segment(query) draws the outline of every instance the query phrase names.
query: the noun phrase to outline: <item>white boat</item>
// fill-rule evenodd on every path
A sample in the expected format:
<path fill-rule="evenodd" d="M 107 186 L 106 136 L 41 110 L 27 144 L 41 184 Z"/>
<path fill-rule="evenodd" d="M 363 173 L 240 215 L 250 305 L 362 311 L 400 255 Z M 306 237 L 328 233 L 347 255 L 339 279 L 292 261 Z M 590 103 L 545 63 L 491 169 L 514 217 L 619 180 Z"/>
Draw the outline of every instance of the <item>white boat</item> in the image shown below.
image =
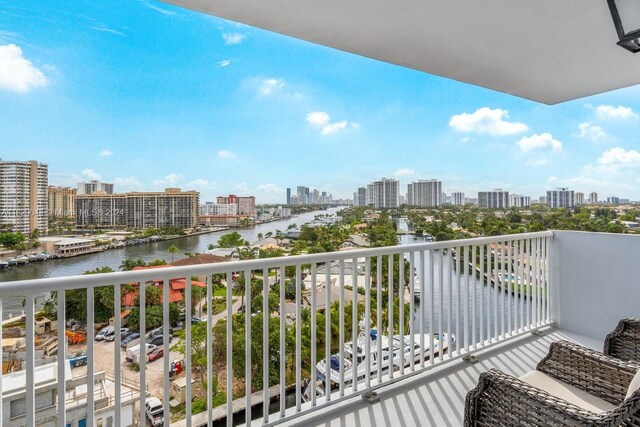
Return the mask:
<path fill-rule="evenodd" d="M 28 255 L 27 256 L 27 257 L 30 263 L 31 262 L 37 261 L 37 256 L 34 254 L 30 254 Z"/>
<path fill-rule="evenodd" d="M 49 255 L 48 254 L 43 252 L 44 253 L 40 253 L 36 254 L 36 260 L 41 261 L 47 260 L 49 257 Z"/>
<path fill-rule="evenodd" d="M 394 371 L 399 370 L 401 365 L 408 367 L 412 363 L 419 364 L 421 360 L 428 360 L 431 353 L 429 345 L 433 344 L 433 354 L 435 358 L 441 351 L 446 352 L 450 345 L 455 342 L 455 335 L 433 333 L 433 341 L 429 338 L 429 334 L 424 334 L 424 352 L 420 347 L 420 334 L 413 334 L 413 349 L 410 335 L 394 335 L 390 341 L 384 334 L 378 338 L 377 330 L 371 330 L 367 333 L 361 332 L 356 341 L 355 349 L 352 341 L 345 344 L 342 354 L 335 354 L 331 356 L 330 361 L 329 377 L 332 391 L 339 389 L 340 381 L 340 366 L 343 365 L 344 387 L 350 387 L 353 381 L 353 367 L 356 363 L 356 380 L 359 384 L 364 381 L 368 370 L 371 377 L 377 376 L 379 362 L 381 363 L 383 376 L 388 374 L 390 365 Z M 316 364 L 316 397 L 320 397 L 325 395 L 327 369 L 325 358 Z M 311 380 L 302 392 L 303 401 L 311 401 Z M 366 346 L 366 340 L 369 340 L 369 352 L 367 357 Z M 378 346 L 381 346 L 381 357 L 378 361 Z"/>
<path fill-rule="evenodd" d="M 15 258 L 11 257 L 9 258 L 7 258 L 6 261 L 10 266 L 17 265 L 18 263 L 18 262 Z"/>
<path fill-rule="evenodd" d="M 1 260 L 0 261 L 0 269 L 3 269 L 8 267 L 9 265 L 9 263 L 5 261 Z"/>
<path fill-rule="evenodd" d="M 25 256 L 19 256 L 14 259 L 17 261 L 17 264 L 25 264 L 29 262 L 29 258 Z"/>

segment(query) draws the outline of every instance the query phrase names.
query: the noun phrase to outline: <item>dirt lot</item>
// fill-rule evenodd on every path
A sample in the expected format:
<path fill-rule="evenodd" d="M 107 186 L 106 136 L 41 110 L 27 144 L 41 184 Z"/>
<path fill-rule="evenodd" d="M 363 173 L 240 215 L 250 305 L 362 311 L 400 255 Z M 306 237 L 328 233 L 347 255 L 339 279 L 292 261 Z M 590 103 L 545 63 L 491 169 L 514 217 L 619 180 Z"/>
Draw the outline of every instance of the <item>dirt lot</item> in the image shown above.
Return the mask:
<path fill-rule="evenodd" d="M 97 341 L 94 344 L 94 354 L 95 372 L 102 371 L 112 375 L 115 371 L 114 366 L 115 342 Z M 162 399 L 163 394 L 162 389 L 163 377 L 164 373 L 163 358 L 161 358 L 146 364 L 146 381 L 150 395 Z M 131 369 L 131 363 L 126 361 L 125 356 L 127 352 L 123 349 L 118 349 L 121 353 L 121 372 L 123 376 L 123 380 L 131 384 L 139 384 L 140 378 L 140 373 L 136 372 Z M 79 376 L 86 375 L 86 366 L 71 369 L 74 377 Z M 86 351 L 86 345 L 75 345 L 69 347 L 69 353 L 77 351 Z M 170 352 L 170 361 L 184 358 L 180 353 Z M 174 345 L 177 339 L 175 337 L 171 344 Z"/>

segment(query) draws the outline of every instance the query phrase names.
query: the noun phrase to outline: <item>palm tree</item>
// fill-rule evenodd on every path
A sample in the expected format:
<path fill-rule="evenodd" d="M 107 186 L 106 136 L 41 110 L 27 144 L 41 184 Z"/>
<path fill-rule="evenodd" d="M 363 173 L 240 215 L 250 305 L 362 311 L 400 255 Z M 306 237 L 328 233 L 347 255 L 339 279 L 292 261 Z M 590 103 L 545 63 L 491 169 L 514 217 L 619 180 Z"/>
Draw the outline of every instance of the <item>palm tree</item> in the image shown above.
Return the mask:
<path fill-rule="evenodd" d="M 264 237 L 263 233 L 258 233 L 257 235 L 257 239 L 259 240 L 263 240 L 264 238 Z"/>
<path fill-rule="evenodd" d="M 126 259 L 124 260 L 123 260 L 119 268 L 123 271 L 129 271 L 136 267 L 142 267 L 146 266 L 146 264 L 144 260 L 140 259 Z"/>
<path fill-rule="evenodd" d="M 177 246 L 173 245 L 168 248 L 168 253 L 172 254 L 171 255 L 171 260 L 173 263 L 174 259 L 174 254 L 180 253 L 180 249 Z"/>

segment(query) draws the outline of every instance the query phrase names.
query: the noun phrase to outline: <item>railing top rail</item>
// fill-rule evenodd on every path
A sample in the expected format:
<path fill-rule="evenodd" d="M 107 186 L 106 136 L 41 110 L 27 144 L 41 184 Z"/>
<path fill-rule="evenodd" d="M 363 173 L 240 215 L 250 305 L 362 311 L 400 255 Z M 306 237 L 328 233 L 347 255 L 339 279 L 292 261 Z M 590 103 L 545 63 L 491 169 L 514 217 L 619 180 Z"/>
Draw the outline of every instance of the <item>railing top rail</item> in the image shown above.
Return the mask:
<path fill-rule="evenodd" d="M 362 249 L 281 257 L 207 264 L 107 273 L 14 281 L 0 283 L 0 298 L 18 295 L 27 295 L 64 289 L 85 288 L 118 284 L 161 280 L 165 278 L 181 278 L 201 275 L 216 274 L 238 271 L 259 270 L 266 268 L 276 268 L 313 262 L 319 263 L 383 255 L 392 255 L 411 252 L 433 250 L 466 246 L 540 238 L 553 237 L 553 231 L 537 232 L 466 239 Z"/>

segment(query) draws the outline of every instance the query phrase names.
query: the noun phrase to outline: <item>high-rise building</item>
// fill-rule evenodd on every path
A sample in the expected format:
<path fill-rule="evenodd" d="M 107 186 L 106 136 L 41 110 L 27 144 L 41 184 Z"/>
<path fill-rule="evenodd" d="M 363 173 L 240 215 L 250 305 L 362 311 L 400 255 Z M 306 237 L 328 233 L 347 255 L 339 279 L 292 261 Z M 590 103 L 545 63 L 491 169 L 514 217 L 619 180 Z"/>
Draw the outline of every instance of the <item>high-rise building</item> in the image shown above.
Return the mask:
<path fill-rule="evenodd" d="M 373 190 L 373 204 L 374 208 L 397 208 L 399 203 L 399 180 L 389 179 L 383 177 L 381 180 L 372 182 Z"/>
<path fill-rule="evenodd" d="M 439 206 L 442 202 L 442 182 L 435 179 L 430 180 L 421 180 L 408 184 L 407 199 L 408 204 L 413 206 L 432 207 Z"/>
<path fill-rule="evenodd" d="M 311 203 L 309 201 L 309 188 L 304 186 L 297 186 L 297 204 L 303 205 Z"/>
<path fill-rule="evenodd" d="M 547 191 L 547 205 L 551 208 L 573 208 L 575 205 L 575 196 L 574 191 L 567 188 L 557 188 L 559 189 Z"/>
<path fill-rule="evenodd" d="M 525 196 L 516 194 L 512 194 L 511 196 L 510 194 L 509 201 L 510 207 L 521 207 L 519 208 L 529 207 L 531 204 L 531 199 L 529 196 Z"/>
<path fill-rule="evenodd" d="M 547 203 L 547 196 L 540 196 L 539 199 L 539 204 L 544 205 L 548 204 Z"/>
<path fill-rule="evenodd" d="M 585 194 L 581 192 L 576 192 L 574 198 L 575 196 L 575 205 L 583 205 L 584 203 L 585 198 Z"/>
<path fill-rule="evenodd" d="M 77 189 L 68 187 L 64 187 L 48 186 L 48 213 L 50 217 L 58 218 L 75 217 L 76 213 L 76 197 Z"/>
<path fill-rule="evenodd" d="M 227 196 L 218 196 L 216 199 L 217 204 L 222 205 L 237 205 L 237 214 L 240 215 L 256 216 L 255 197 L 253 196 L 238 196 L 231 194 Z"/>
<path fill-rule="evenodd" d="M 598 202 L 598 194 L 595 192 L 591 192 L 589 196 L 589 204 L 597 204 Z"/>
<path fill-rule="evenodd" d="M 608 197 L 607 198 L 607 204 L 610 204 L 615 205 L 620 204 L 620 200 L 619 197 L 615 196 L 610 196 Z"/>
<path fill-rule="evenodd" d="M 374 203 L 374 186 L 371 182 L 371 184 L 368 184 L 366 188 L 367 193 L 366 194 L 366 200 L 367 200 L 366 204 L 369 205 L 373 205 Z"/>
<path fill-rule="evenodd" d="M 177 188 L 168 188 L 163 192 L 134 192 L 118 194 L 105 194 L 101 192 L 76 196 L 76 223 L 78 227 L 124 227 L 137 229 L 158 228 L 169 226 L 173 226 L 186 229 L 195 227 L 198 219 L 199 203 L 199 193 L 195 191 L 182 191 Z"/>
<path fill-rule="evenodd" d="M 114 194 L 114 184 L 110 183 L 104 183 L 97 180 L 93 180 L 88 182 L 81 182 L 77 184 L 77 195 L 92 194 L 96 192 L 100 192 L 108 194 Z"/>
<path fill-rule="evenodd" d="M 495 189 L 491 191 L 478 192 L 478 203 L 479 207 L 483 208 L 496 209 L 502 209 L 509 208 L 509 192 L 501 189 Z"/>
<path fill-rule="evenodd" d="M 0 223 L 13 231 L 27 234 L 37 229 L 42 233 L 46 233 L 48 226 L 48 165 L 34 161 L 4 161 L 0 160 Z"/>
<path fill-rule="evenodd" d="M 367 192 L 365 187 L 359 187 L 357 191 L 357 192 L 354 193 L 354 205 L 357 206 L 366 206 L 367 204 L 366 194 Z"/>
<path fill-rule="evenodd" d="M 286 191 L 286 203 L 287 205 L 291 205 L 291 188 L 287 188 Z"/>
<path fill-rule="evenodd" d="M 451 204 L 457 206 L 461 206 L 465 204 L 465 194 L 462 192 L 453 192 L 451 195 Z"/>

